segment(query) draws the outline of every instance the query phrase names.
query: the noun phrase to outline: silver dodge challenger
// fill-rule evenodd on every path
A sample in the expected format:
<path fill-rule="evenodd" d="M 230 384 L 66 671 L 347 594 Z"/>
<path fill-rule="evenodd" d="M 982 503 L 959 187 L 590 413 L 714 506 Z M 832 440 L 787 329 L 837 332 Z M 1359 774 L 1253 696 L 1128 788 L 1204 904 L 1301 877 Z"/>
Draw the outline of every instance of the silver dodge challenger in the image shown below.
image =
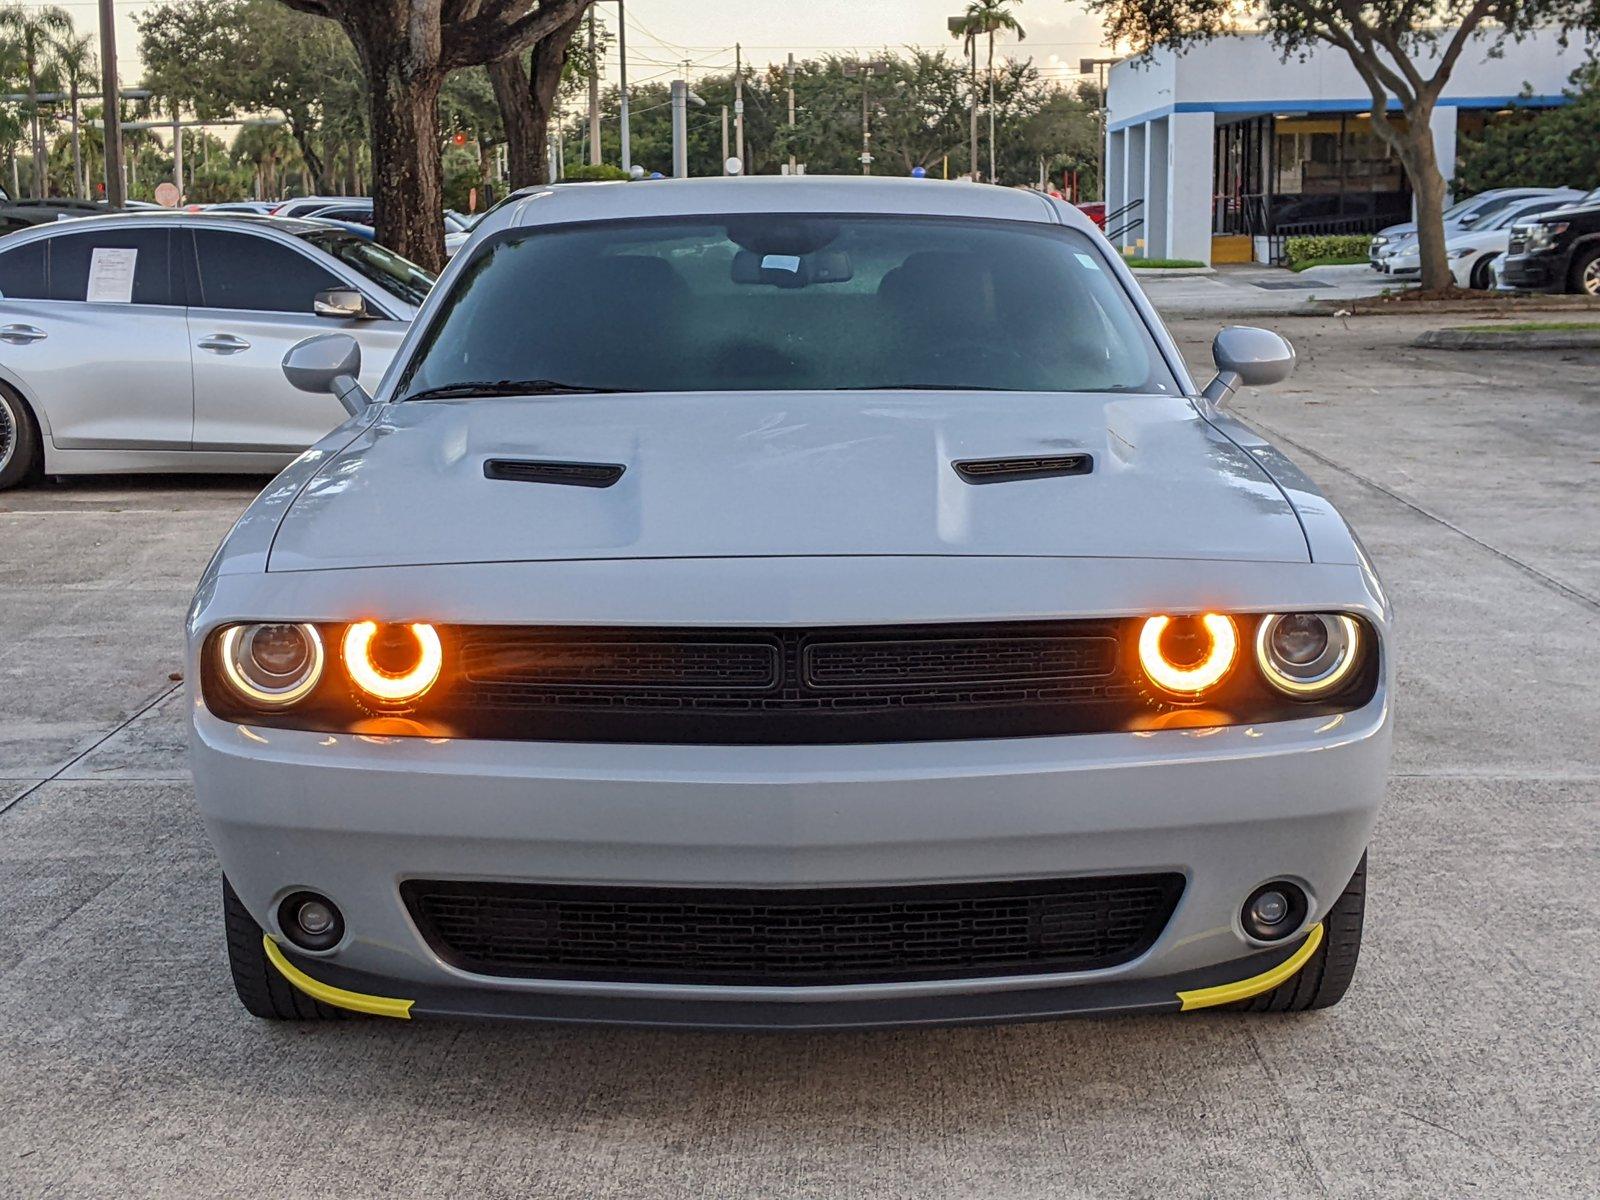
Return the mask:
<path fill-rule="evenodd" d="M 925 180 L 786 178 L 568 185 L 519 192 L 485 218 L 429 297 L 373 395 L 362 389 L 359 345 L 339 332 L 301 342 L 283 360 L 292 384 L 339 399 L 350 418 L 291 464 L 246 510 L 205 571 L 187 620 L 195 794 L 222 865 L 227 954 L 244 1008 L 263 1019 L 478 1017 L 734 1028 L 910 1025 L 1226 1007 L 1289 1012 L 1333 1005 L 1350 985 L 1362 936 L 1367 845 L 1384 791 L 1392 724 L 1390 606 L 1357 540 L 1309 478 L 1224 409 L 1230 392 L 1287 377 L 1294 351 L 1272 332 L 1230 327 L 1213 344 L 1218 374 L 1202 390 L 1119 256 L 1075 209 L 1037 193 Z"/>

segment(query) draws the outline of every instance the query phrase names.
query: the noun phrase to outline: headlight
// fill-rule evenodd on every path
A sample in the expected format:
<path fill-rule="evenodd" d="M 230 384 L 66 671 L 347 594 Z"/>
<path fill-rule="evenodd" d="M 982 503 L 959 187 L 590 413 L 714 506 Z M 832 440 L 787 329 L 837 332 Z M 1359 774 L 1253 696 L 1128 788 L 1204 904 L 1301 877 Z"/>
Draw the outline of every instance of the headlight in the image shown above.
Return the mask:
<path fill-rule="evenodd" d="M 1371 249 L 1376 250 L 1388 244 L 1389 238 L 1382 235 L 1378 235 L 1373 237 L 1371 244 Z"/>
<path fill-rule="evenodd" d="M 1141 628 L 1138 644 L 1139 660 L 1145 675 L 1158 688 L 1172 695 L 1185 698 L 1197 698 L 1227 677 L 1237 655 L 1237 634 L 1233 621 L 1225 615 L 1209 613 L 1202 616 L 1175 618 L 1163 615 L 1147 618 Z"/>
<path fill-rule="evenodd" d="M 1470 248 L 1461 248 L 1449 251 L 1447 257 L 1452 260 L 1458 260 L 1466 257 L 1475 252 Z"/>
<path fill-rule="evenodd" d="M 1311 698 L 1332 692 L 1345 682 L 1358 660 L 1359 626 L 1352 618 L 1341 614 L 1295 613 L 1263 616 L 1257 630 L 1256 651 L 1258 666 L 1269 683 L 1280 691 L 1296 697 Z"/>
<path fill-rule="evenodd" d="M 1551 223 L 1535 223 L 1525 227 L 1527 249 L 1546 249 L 1553 245 L 1555 239 L 1569 228 L 1569 222 L 1555 222 Z"/>
<path fill-rule="evenodd" d="M 383 705 L 405 704 L 427 694 L 439 677 L 443 662 L 442 646 L 437 630 L 430 624 L 380 625 L 370 620 L 349 625 L 342 641 L 342 656 L 345 668 L 353 684 L 369 698 Z"/>
<path fill-rule="evenodd" d="M 263 708 L 285 708 L 303 699 L 314 690 L 322 675 L 325 658 L 322 640 L 316 628 L 309 624 L 249 624 L 231 626 L 222 633 L 218 655 L 222 674 L 231 688 L 249 704 Z"/>

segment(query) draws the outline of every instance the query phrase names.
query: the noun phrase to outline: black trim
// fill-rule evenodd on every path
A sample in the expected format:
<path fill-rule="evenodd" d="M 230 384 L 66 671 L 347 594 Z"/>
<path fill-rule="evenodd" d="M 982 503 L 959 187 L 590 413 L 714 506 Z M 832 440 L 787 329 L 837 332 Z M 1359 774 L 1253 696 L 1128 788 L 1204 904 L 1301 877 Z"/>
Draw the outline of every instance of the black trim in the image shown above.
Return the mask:
<path fill-rule="evenodd" d="M 624 464 L 542 460 L 490 459 L 484 462 L 484 474 L 487 479 L 520 482 L 553 484 L 591 488 L 609 488 L 621 479 L 626 469 Z"/>
<path fill-rule="evenodd" d="M 1048 478 L 1090 474 L 1093 469 L 1093 457 L 1085 452 L 1070 454 L 982 459 L 956 460 L 952 465 L 960 477 L 970 484 L 978 485 L 1019 480 Z"/>

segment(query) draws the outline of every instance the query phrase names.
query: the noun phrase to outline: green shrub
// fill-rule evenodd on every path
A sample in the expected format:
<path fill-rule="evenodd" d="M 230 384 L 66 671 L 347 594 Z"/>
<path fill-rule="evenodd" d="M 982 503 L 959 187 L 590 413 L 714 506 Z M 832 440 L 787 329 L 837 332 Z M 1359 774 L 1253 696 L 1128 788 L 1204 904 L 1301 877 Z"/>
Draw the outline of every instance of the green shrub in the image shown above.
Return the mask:
<path fill-rule="evenodd" d="M 1308 262 L 1329 259 L 1364 258 L 1367 254 L 1372 239 L 1370 234 L 1350 235 L 1323 235 L 1292 237 L 1285 242 L 1285 253 L 1290 267 Z"/>
<path fill-rule="evenodd" d="M 628 180 L 629 174 L 618 167 L 608 164 L 584 164 L 568 167 L 561 182 L 582 182 Z"/>

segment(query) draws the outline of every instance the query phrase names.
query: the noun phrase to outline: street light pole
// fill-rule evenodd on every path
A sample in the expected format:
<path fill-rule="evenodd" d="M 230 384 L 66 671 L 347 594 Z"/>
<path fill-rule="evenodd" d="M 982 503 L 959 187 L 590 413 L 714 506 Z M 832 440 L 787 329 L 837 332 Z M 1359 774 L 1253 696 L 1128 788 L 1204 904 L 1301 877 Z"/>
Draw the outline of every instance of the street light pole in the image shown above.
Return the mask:
<path fill-rule="evenodd" d="M 735 141 L 735 155 L 739 158 L 741 165 L 744 161 L 745 150 L 744 135 L 744 105 L 742 89 L 742 47 L 736 42 L 735 92 L 734 111 Z"/>
<path fill-rule="evenodd" d="M 627 55 L 626 46 L 624 0 L 617 0 L 618 10 L 619 90 L 620 152 L 621 168 L 625 171 L 630 171 L 632 166 L 630 140 L 629 94 L 627 76 Z"/>
<path fill-rule="evenodd" d="M 1107 196 L 1106 166 L 1107 106 L 1106 68 L 1121 60 L 1116 58 L 1080 58 L 1079 75 L 1094 73 L 1097 79 L 1099 104 L 1098 113 L 1101 133 L 1097 144 L 1097 167 L 1099 190 L 1098 198 L 1103 204 Z"/>
<path fill-rule="evenodd" d="M 122 153 L 120 123 L 120 100 L 116 59 L 114 0 L 99 0 L 99 30 L 102 70 L 102 91 L 104 114 L 104 154 L 106 177 L 106 199 L 109 208 L 114 212 L 123 206 L 125 199 L 122 171 Z"/>

